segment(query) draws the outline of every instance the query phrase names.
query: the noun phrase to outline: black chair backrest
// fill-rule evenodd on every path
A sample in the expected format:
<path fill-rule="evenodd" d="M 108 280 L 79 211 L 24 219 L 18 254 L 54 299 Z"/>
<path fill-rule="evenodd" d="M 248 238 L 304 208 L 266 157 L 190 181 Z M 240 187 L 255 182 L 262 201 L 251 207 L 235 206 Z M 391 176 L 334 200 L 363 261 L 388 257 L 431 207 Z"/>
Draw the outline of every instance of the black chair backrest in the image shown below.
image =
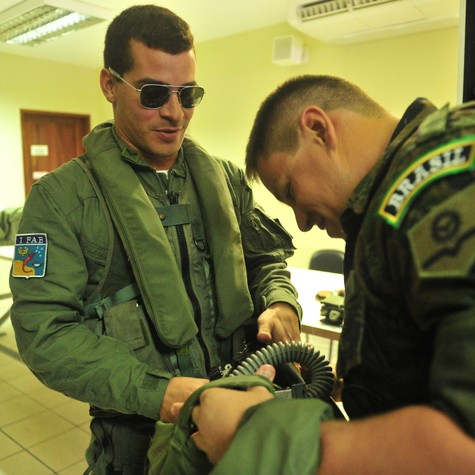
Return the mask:
<path fill-rule="evenodd" d="M 313 270 L 323 271 L 328 272 L 339 273 L 343 274 L 343 270 L 344 252 L 339 250 L 331 249 L 322 249 L 324 250 L 319 250 L 314 253 L 311 258 L 309 268 Z"/>

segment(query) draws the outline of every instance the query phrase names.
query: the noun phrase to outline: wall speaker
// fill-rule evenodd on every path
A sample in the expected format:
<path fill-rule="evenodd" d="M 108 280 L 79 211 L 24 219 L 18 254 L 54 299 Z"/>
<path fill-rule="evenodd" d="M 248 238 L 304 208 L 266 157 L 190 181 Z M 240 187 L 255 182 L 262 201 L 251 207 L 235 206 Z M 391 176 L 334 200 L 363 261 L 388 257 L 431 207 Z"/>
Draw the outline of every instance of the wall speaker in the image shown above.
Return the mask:
<path fill-rule="evenodd" d="M 272 63 L 283 66 L 298 65 L 303 63 L 305 59 L 303 43 L 301 39 L 292 35 L 279 37 L 273 39 Z"/>

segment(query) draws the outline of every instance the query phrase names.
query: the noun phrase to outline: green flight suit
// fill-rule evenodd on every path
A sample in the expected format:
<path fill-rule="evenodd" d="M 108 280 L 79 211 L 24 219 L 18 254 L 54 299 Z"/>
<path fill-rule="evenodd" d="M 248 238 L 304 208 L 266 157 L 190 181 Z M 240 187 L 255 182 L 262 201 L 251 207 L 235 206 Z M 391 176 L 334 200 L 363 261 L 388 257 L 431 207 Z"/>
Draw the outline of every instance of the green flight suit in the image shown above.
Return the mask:
<path fill-rule="evenodd" d="M 117 138 L 112 122 L 95 128 L 84 140 L 87 153 L 84 161 L 73 160 L 45 176 L 33 186 L 26 201 L 19 229 L 22 242 L 37 236 L 48 240 L 43 259 L 32 264 L 41 252 L 28 263 L 14 262 L 10 284 L 14 298 L 12 320 L 21 356 L 36 376 L 47 386 L 91 405 L 94 418 L 92 427 L 93 441 L 88 457 L 96 475 L 120 469 L 128 463 L 126 451 L 139 452 L 138 464 L 145 460 L 145 454 L 169 379 L 174 376 L 207 377 L 209 372 L 226 364 L 233 353 L 233 335 L 217 337 L 215 329 L 220 323 L 217 288 L 213 271 L 213 259 L 204 222 L 203 197 L 197 195 L 195 180 L 187 166 L 185 152 L 181 150 L 177 161 L 166 176 L 158 174 Z M 111 219 L 102 202 L 104 198 L 94 187 L 82 165 L 99 150 L 107 160 L 120 160 L 131 168 L 156 211 L 157 222 L 162 221 L 169 248 L 186 282 L 198 332 L 191 340 L 177 348 L 164 344 L 138 296 L 106 311 L 100 318 L 84 311 L 102 293 L 106 268 L 110 263 L 108 287 L 118 290 L 135 280 L 131 267 L 112 225 Z M 241 170 L 229 162 L 211 158 L 202 150 L 195 150 L 190 139 L 184 144 L 193 149 L 193 158 L 219 163 L 233 207 L 230 211 L 238 222 L 247 275 L 248 289 L 254 308 L 251 323 L 268 306 L 277 302 L 287 302 L 300 313 L 295 290 L 291 284 L 285 261 L 293 252 L 291 238 L 276 221 L 269 218 L 257 207 Z M 167 270 L 162 268 L 158 254 L 156 272 L 163 274 L 162 280 L 173 292 L 179 283 L 166 278 Z M 96 445 L 109 438 L 122 448 L 112 455 Z M 187 212 L 183 215 L 174 211 L 173 204 L 184 198 Z M 165 315 L 166 324 L 179 326 L 179 315 Z M 40 277 L 23 278 L 15 277 L 27 271 Z M 156 289 L 166 299 L 167 289 Z M 145 233 L 141 238 L 146 248 L 148 237 Z"/>

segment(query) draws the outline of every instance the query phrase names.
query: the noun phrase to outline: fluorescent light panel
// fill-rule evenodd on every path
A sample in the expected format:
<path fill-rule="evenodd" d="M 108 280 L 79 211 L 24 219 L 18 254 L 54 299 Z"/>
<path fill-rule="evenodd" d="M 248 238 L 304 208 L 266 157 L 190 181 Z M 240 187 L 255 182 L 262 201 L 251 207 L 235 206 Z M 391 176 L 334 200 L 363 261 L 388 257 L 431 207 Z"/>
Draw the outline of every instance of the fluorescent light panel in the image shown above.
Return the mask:
<path fill-rule="evenodd" d="M 0 41 L 12 44 L 29 45 L 33 46 L 43 42 L 52 40 L 75 31 L 98 23 L 110 17 L 110 12 L 95 6 L 72 0 L 26 0 L 0 13 Z"/>

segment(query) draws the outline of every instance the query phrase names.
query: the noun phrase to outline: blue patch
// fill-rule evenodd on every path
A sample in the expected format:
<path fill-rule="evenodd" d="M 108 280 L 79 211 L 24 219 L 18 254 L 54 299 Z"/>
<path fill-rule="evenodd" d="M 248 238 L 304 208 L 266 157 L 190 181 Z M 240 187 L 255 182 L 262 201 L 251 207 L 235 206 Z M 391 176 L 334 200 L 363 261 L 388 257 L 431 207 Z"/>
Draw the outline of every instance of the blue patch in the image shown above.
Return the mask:
<path fill-rule="evenodd" d="M 46 269 L 47 247 L 47 234 L 42 233 L 36 234 L 20 234 L 16 235 L 15 249 L 14 254 L 12 275 L 15 277 L 27 278 L 34 277 L 44 277 Z"/>

